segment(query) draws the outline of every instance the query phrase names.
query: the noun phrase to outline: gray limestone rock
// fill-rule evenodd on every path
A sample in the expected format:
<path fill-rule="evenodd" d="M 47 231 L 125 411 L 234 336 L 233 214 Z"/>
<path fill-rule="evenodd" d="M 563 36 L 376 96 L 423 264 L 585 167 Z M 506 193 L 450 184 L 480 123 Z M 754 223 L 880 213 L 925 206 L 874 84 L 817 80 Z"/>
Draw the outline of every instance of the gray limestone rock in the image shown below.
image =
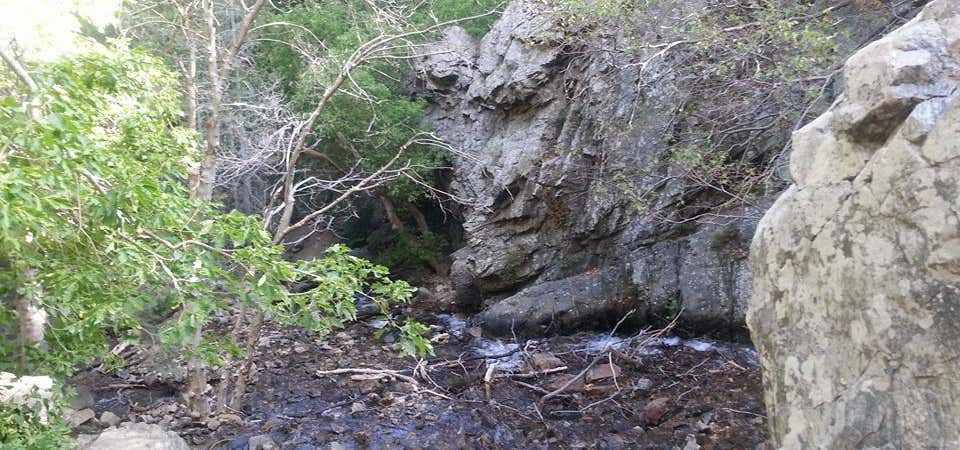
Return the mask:
<path fill-rule="evenodd" d="M 132 423 L 128 422 L 119 427 L 110 427 L 90 442 L 89 438 L 82 441 L 77 450 L 190 450 L 188 444 L 174 432 L 165 430 L 161 426 L 139 423 Z"/>
<path fill-rule="evenodd" d="M 490 308 L 482 315 L 490 329 L 507 330 L 505 319 L 518 310 L 532 313 L 521 322 L 538 328 L 551 322 L 566 329 L 635 308 L 649 319 L 660 319 L 682 309 L 685 322 L 742 330 L 750 289 L 747 255 L 753 228 L 778 191 L 715 220 L 662 220 L 682 216 L 683 200 L 698 189 L 685 184 L 670 163 L 670 141 L 676 122 L 690 120 L 679 112 L 690 98 L 686 88 L 663 58 L 653 58 L 643 72 L 635 62 L 651 55 L 587 51 L 564 39 L 566 31 L 555 23 L 547 1 L 514 0 L 479 43 L 457 27 L 448 30 L 429 56 L 418 62 L 414 93 L 429 101 L 426 122 L 459 150 L 449 191 L 468 202 L 462 209 L 465 244 L 451 256 L 451 276 L 457 303 L 470 308 Z M 870 110 L 846 112 L 860 126 L 851 128 L 860 140 L 875 141 L 883 136 L 869 124 L 904 119 L 895 114 L 899 104 L 915 104 L 943 92 L 944 86 L 901 84 L 896 93 L 875 99 Z M 622 273 L 617 286 L 585 290 L 577 301 L 553 294 L 557 286 L 582 286 L 581 273 Z M 658 1 L 658 19 L 667 22 L 702 12 L 700 1 Z M 621 36 L 611 29 L 593 42 L 594 48 L 612 48 L 645 39 L 657 45 L 656 36 Z M 919 139 L 941 105 L 933 101 L 912 119 L 912 139 Z M 843 22 L 856 39 L 865 39 L 885 26 L 852 17 Z M 903 56 L 901 76 L 928 76 Z M 869 91 L 847 83 L 852 95 L 871 95 Z M 859 64 L 867 70 L 872 62 L 863 59 Z M 833 164 L 829 161 L 810 160 L 810 164 Z M 784 143 L 769 144 L 779 152 Z M 546 317 L 564 316 L 561 322 Z"/>
<path fill-rule="evenodd" d="M 763 364 L 769 422 L 774 441 L 784 449 L 828 448 L 833 449 L 960 448 L 960 218 L 960 1 L 934 0 L 910 23 L 859 51 L 844 67 L 845 93 L 826 113 L 796 133 L 791 168 L 795 182 L 762 218 L 752 245 L 753 295 L 747 320 Z"/>

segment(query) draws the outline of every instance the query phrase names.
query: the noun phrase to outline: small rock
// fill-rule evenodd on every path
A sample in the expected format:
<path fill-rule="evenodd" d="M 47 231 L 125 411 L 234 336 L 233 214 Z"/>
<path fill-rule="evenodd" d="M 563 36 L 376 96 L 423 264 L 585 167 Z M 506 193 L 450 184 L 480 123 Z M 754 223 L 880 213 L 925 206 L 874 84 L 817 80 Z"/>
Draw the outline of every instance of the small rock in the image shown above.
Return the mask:
<path fill-rule="evenodd" d="M 566 374 L 561 374 L 545 386 L 545 389 L 552 391 L 558 390 L 565 385 L 568 381 L 574 377 L 574 375 Z M 564 392 L 578 392 L 583 390 L 585 386 L 582 377 L 573 382 L 566 388 Z"/>
<path fill-rule="evenodd" d="M 66 420 L 70 427 L 74 428 L 95 418 L 96 416 L 95 412 L 91 409 L 87 408 L 78 411 L 74 409 L 66 414 Z"/>
<path fill-rule="evenodd" d="M 621 369 L 616 364 L 608 363 L 590 369 L 585 376 L 587 384 L 602 380 L 621 376 Z"/>
<path fill-rule="evenodd" d="M 644 378 L 640 378 L 634 382 L 634 388 L 638 390 L 648 390 L 653 387 L 653 383 L 650 379 Z"/>
<path fill-rule="evenodd" d="M 706 432 L 712 428 L 712 422 L 714 413 L 711 411 L 707 411 L 709 412 L 704 413 L 701 417 L 696 424 L 697 431 L 702 432 Z"/>
<path fill-rule="evenodd" d="M 222 426 L 222 422 L 218 419 L 214 418 L 213 419 L 209 419 L 206 423 L 207 428 L 214 431 L 218 429 Z"/>
<path fill-rule="evenodd" d="M 478 339 L 482 337 L 482 328 L 480 327 L 471 327 L 466 329 L 466 334 L 473 338 L 474 339 Z"/>
<path fill-rule="evenodd" d="M 189 426 L 193 423 L 193 419 L 188 416 L 183 416 L 176 418 L 171 418 L 170 422 L 172 428 L 179 429 L 184 428 Z"/>
<path fill-rule="evenodd" d="M 450 335 L 447 333 L 441 333 L 432 337 L 430 340 L 431 343 L 440 345 L 448 343 L 450 339 Z"/>
<path fill-rule="evenodd" d="M 160 378 L 156 372 L 149 372 L 143 376 L 143 380 L 144 384 L 149 385 L 147 386 L 153 385 L 160 381 Z"/>
<path fill-rule="evenodd" d="M 613 450 L 618 450 L 626 448 L 626 441 L 621 437 L 615 434 L 611 434 L 606 437 L 605 440 L 608 449 Z"/>
<path fill-rule="evenodd" d="M 76 386 L 76 394 L 70 398 L 69 403 L 71 409 L 80 410 L 91 408 L 95 405 L 95 400 L 89 388 L 82 386 Z"/>
<path fill-rule="evenodd" d="M 77 449 L 90 450 L 124 450 L 141 449 L 164 450 L 190 450 L 188 444 L 177 434 L 154 425 L 130 423 L 124 422 L 121 427 L 112 427 L 107 429 L 93 441 Z"/>
<path fill-rule="evenodd" d="M 361 412 L 366 410 L 366 409 L 365 405 L 361 402 L 354 402 L 351 406 L 351 412 L 356 413 Z"/>
<path fill-rule="evenodd" d="M 110 411 L 106 411 L 101 414 L 99 421 L 108 426 L 116 426 L 120 424 L 121 418 L 112 412 Z"/>
<path fill-rule="evenodd" d="M 301 344 L 299 345 L 295 345 L 293 348 L 294 353 L 298 354 L 302 354 L 307 352 L 310 349 L 306 346 Z"/>
<path fill-rule="evenodd" d="M 87 449 L 91 443 L 95 441 L 99 436 L 95 434 L 79 434 L 75 440 L 76 449 Z"/>
<path fill-rule="evenodd" d="M 605 396 L 609 395 L 618 390 L 617 386 L 613 385 L 595 385 L 591 384 L 584 387 L 583 392 L 589 395 L 594 396 Z"/>
<path fill-rule="evenodd" d="M 686 438 L 686 443 L 682 450 L 700 450 L 701 446 L 697 442 L 695 436 L 689 433 Z"/>
<path fill-rule="evenodd" d="M 394 389 L 398 392 L 405 393 L 413 393 L 417 391 L 416 387 L 413 383 L 407 382 L 398 382 L 394 385 Z"/>
<path fill-rule="evenodd" d="M 224 424 L 242 424 L 244 421 L 239 415 L 235 414 L 222 414 L 216 417 Z"/>
<path fill-rule="evenodd" d="M 563 361 L 551 353 L 545 352 L 541 353 L 533 353 L 530 358 L 530 363 L 533 369 L 539 371 L 544 371 L 564 366 L 565 364 Z"/>
<path fill-rule="evenodd" d="M 329 450 L 347 450 L 346 446 L 338 442 L 334 441 L 335 442 L 330 442 L 328 446 Z"/>
<path fill-rule="evenodd" d="M 180 407 L 179 403 L 168 403 L 154 409 L 155 414 L 174 414 L 178 412 Z"/>
<path fill-rule="evenodd" d="M 649 425 L 655 425 L 660 423 L 668 411 L 669 405 L 671 399 L 668 397 L 660 397 L 647 403 L 643 410 L 642 417 L 644 422 Z"/>
<path fill-rule="evenodd" d="M 248 441 L 248 450 L 274 450 L 278 448 L 277 444 L 275 442 L 270 435 L 264 434 L 251 437 Z"/>
<path fill-rule="evenodd" d="M 342 341 L 347 340 L 351 340 L 351 338 L 349 334 L 345 332 L 342 331 L 337 333 L 334 336 L 335 339 Z"/>
<path fill-rule="evenodd" d="M 368 394 L 379 391 L 382 387 L 380 384 L 380 380 L 364 380 L 357 383 L 357 385 L 360 389 L 360 394 Z"/>
<path fill-rule="evenodd" d="M 282 429 L 285 424 L 286 426 L 286 422 L 282 419 L 276 418 L 271 418 L 264 424 L 262 428 L 264 431 L 272 433 L 273 432 Z"/>

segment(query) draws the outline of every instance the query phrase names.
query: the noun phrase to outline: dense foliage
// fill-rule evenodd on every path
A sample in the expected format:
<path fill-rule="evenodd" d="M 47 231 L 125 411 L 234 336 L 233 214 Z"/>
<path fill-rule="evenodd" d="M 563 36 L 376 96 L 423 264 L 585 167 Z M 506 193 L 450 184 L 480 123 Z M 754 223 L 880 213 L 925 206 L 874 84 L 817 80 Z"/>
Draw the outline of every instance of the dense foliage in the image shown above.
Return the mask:
<path fill-rule="evenodd" d="M 62 395 L 58 393 L 48 398 L 35 398 L 27 404 L 0 404 L 0 450 L 41 450 L 70 448 L 73 443 L 68 425 L 63 417 L 63 412 L 67 407 L 67 403 Z"/>
<path fill-rule="evenodd" d="M 194 156 L 196 135 L 178 127 L 180 106 L 174 79 L 151 56 L 120 50 L 96 52 L 38 68 L 36 77 L 40 90 L 32 95 L 7 95 L 0 103 L 0 147 L 3 151 L 0 185 L 0 260 L 5 267 L 1 287 L 4 297 L 25 296 L 50 314 L 46 350 L 31 349 L 29 359 L 13 358 L 18 350 L 9 339 L 0 342 L 0 364 L 6 369 L 14 360 L 34 371 L 65 373 L 76 363 L 102 356 L 112 338 L 136 339 L 140 310 L 159 306 L 175 318 L 166 322 L 162 335 L 170 344 L 181 344 L 217 310 L 232 302 L 248 302 L 255 307 L 273 310 L 277 319 L 325 331 L 355 316 L 353 300 L 356 293 L 368 292 L 381 302 L 408 300 L 413 290 L 406 283 L 387 279 L 387 269 L 348 255 L 346 249 L 334 246 L 327 258 L 293 263 L 281 259 L 282 248 L 272 244 L 258 217 L 220 211 L 212 204 L 191 200 L 184 184 L 186 161 Z M 303 280 L 313 281 L 317 287 L 300 293 L 287 292 L 289 283 Z M 0 317 L 9 324 L 15 315 L 5 302 Z"/>
<path fill-rule="evenodd" d="M 282 21 L 296 25 L 272 29 L 256 52 L 256 67 L 261 76 L 277 80 L 296 110 L 302 112 L 312 110 L 323 90 L 337 75 L 345 58 L 359 46 L 382 33 L 421 29 L 438 22 L 479 15 L 496 9 L 499 3 L 490 0 L 474 1 L 441 0 L 422 3 L 411 2 L 403 11 L 411 17 L 401 28 L 385 26 L 379 21 L 367 2 L 356 0 L 309 0 L 281 13 L 276 13 L 267 21 Z M 412 69 L 410 60 L 402 58 L 384 58 L 370 61 L 352 70 L 350 84 L 342 89 L 347 92 L 334 96 L 318 122 L 314 148 L 325 157 L 312 162 L 321 173 L 337 175 L 358 162 L 367 171 L 377 170 L 393 158 L 401 147 L 424 129 L 421 124 L 426 103 L 410 96 L 406 85 Z M 447 164 L 448 154 L 434 146 L 412 145 L 403 153 L 402 161 L 410 167 L 406 174 L 385 185 L 378 193 L 394 203 L 400 216 L 432 197 L 431 187 L 440 186 L 440 174 Z M 427 258 L 423 254 L 434 252 L 416 242 L 430 240 L 420 229 L 418 237 L 409 232 L 398 233 L 390 255 L 383 260 L 399 266 L 419 265 Z M 495 14 L 461 24 L 472 34 L 481 35 L 491 26 Z M 434 37 L 428 34 L 411 38 L 413 52 L 425 52 L 424 47 L 415 47 Z M 327 56 L 319 60 L 304 57 L 304 49 L 313 49 L 312 53 Z M 400 254 L 404 248 L 411 250 L 407 255 Z"/>
<path fill-rule="evenodd" d="M 235 363 L 241 352 L 240 332 L 256 342 L 259 324 L 223 337 L 203 329 L 213 316 L 236 309 L 319 332 L 329 331 L 356 317 L 354 300 L 361 295 L 375 301 L 391 329 L 399 331 L 398 351 L 415 357 L 432 353 L 426 327 L 413 321 L 397 322 L 389 312 L 391 303 L 408 301 L 414 291 L 406 282 L 390 280 L 388 268 L 350 255 L 348 248 L 335 244 L 321 259 L 288 262 L 260 217 L 242 214 L 196 198 L 188 187 L 188 167 L 196 167 L 206 138 L 196 121 L 185 121 L 184 84 L 170 70 L 182 69 L 185 55 L 204 64 L 194 51 L 169 44 L 168 31 L 158 28 L 136 34 L 137 51 L 109 41 L 118 31 L 85 30 L 96 42 L 89 50 L 53 63 L 27 65 L 29 74 L 0 71 L 0 327 L 0 370 L 63 377 L 82 363 L 101 360 L 107 368 L 117 357 L 108 350 L 118 342 L 135 342 L 150 334 L 191 362 L 191 384 L 196 361 L 233 370 L 250 366 Z M 406 144 L 419 133 L 424 104 L 403 94 L 408 61 L 385 59 L 371 61 L 352 71 L 350 92 L 335 96 L 312 132 L 311 147 L 329 156 L 314 167 L 333 174 L 346 170 L 375 171 L 404 146 L 408 175 L 380 188 L 375 195 L 395 201 L 401 214 L 425 196 L 424 186 L 436 185 L 436 169 L 444 164 L 444 155 L 433 148 Z M 254 77 L 267 84 L 279 79 L 293 114 L 308 112 L 321 89 L 355 48 L 384 29 L 371 23 L 373 11 L 363 1 L 308 2 L 264 18 L 294 25 L 288 28 L 267 28 L 253 62 L 245 59 L 246 68 L 261 67 Z M 46 406 L 50 421 L 32 407 L 4 405 L 0 425 L 0 448 L 57 448 L 67 445 L 65 424 L 53 404 Z M 415 4 L 411 22 L 392 30 L 410 29 L 492 8 L 490 1 L 469 3 L 443 0 Z M 298 40 L 303 30 L 312 35 L 320 59 L 308 61 L 279 42 L 286 39 Z M 175 2 L 156 2 L 139 11 L 175 22 L 181 11 Z M 38 340 L 13 330 L 30 321 L 40 333 Z M 490 16 L 467 26 L 472 33 L 481 33 L 493 20 Z M 172 29 L 180 33 L 200 24 L 196 15 Z M 418 236 L 400 232 L 412 242 L 433 236 L 421 227 Z M 410 259 L 433 260 L 414 248 Z M 230 5 L 222 4 L 210 10 L 229 14 Z M 188 399 L 199 393 L 189 386 Z"/>
<path fill-rule="evenodd" d="M 288 11 L 276 14 L 266 20 L 282 20 L 297 26 L 277 28 L 257 50 L 257 69 L 267 77 L 279 79 L 295 110 L 306 112 L 312 109 L 323 89 L 340 71 L 344 60 L 358 47 L 383 31 L 374 20 L 374 13 L 363 0 L 309 0 Z M 367 170 L 375 170 L 390 160 L 398 149 L 422 129 L 420 123 L 426 104 L 406 94 L 403 83 L 409 72 L 409 63 L 403 60 L 378 60 L 354 69 L 351 74 L 353 95 L 342 94 L 334 97 L 318 123 L 316 134 L 320 136 L 317 148 L 337 164 L 326 169 L 341 170 L 359 160 Z M 404 158 L 419 168 L 412 175 L 430 184 L 435 184 L 433 168 L 443 165 L 444 155 L 435 149 L 415 145 L 407 151 Z M 392 196 L 407 201 L 416 201 L 426 193 L 408 178 L 397 179 L 386 188 Z M 327 55 L 321 61 L 309 61 L 289 42 L 315 48 L 315 53 Z M 328 161 L 316 161 L 321 167 Z"/>

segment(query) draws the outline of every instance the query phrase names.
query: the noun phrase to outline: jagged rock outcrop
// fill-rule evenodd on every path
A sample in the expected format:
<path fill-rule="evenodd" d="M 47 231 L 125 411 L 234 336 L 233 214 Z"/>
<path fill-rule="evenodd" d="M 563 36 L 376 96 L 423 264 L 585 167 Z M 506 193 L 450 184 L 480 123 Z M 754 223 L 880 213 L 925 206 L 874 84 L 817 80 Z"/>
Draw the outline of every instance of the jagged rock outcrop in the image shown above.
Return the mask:
<path fill-rule="evenodd" d="M 451 28 L 429 57 L 417 64 L 416 92 L 431 103 L 427 122 L 464 154 L 455 159 L 451 192 L 468 203 L 462 210 L 466 245 L 452 255 L 451 274 L 459 303 L 484 309 L 480 316 L 488 330 L 505 333 L 588 325 L 598 318 L 618 317 L 630 309 L 638 309 L 635 319 L 662 318 L 682 309 L 686 322 L 728 328 L 742 326 L 750 290 L 747 254 L 755 224 L 772 200 L 758 199 L 751 208 L 723 212 L 726 216 L 715 220 L 659 220 L 651 216 L 675 217 L 690 189 L 668 163 L 672 128 L 687 119 L 677 115 L 687 98 L 685 87 L 670 68 L 658 69 L 658 64 L 668 58 L 650 58 L 664 43 L 643 55 L 574 49 L 542 2 L 519 0 L 512 2 L 492 30 L 479 41 L 458 28 Z M 698 2 L 660 2 L 659 21 L 681 20 L 698 10 Z M 853 34 L 870 35 L 887 22 L 857 24 Z M 623 46 L 624 35 L 593 43 L 599 48 Z M 755 152 L 778 152 L 785 142 L 764 142 Z"/>
<path fill-rule="evenodd" d="M 769 421 L 774 440 L 785 449 L 881 449 L 960 448 L 960 1 L 934 0 L 910 23 L 858 52 L 844 66 L 844 95 L 824 114 L 795 134 L 791 168 L 795 183 L 776 202 L 761 221 L 752 248 L 754 291 L 748 322 L 762 359 Z"/>
<path fill-rule="evenodd" d="M 720 226 L 669 226 L 640 220 L 631 193 L 650 190 L 660 192 L 655 208 L 676 201 L 681 187 L 664 175 L 665 167 L 656 162 L 666 150 L 665 131 L 679 99 L 669 93 L 671 78 L 664 75 L 657 92 L 638 89 L 641 74 L 636 70 L 621 70 L 610 56 L 571 58 L 551 17 L 539 2 L 514 1 L 491 31 L 479 42 L 457 28 L 449 29 L 437 55 L 418 63 L 420 93 L 432 102 L 428 122 L 444 137 L 468 154 L 456 161 L 452 191 L 471 202 L 463 213 L 467 245 L 453 255 L 451 273 L 460 303 L 487 306 L 481 317 L 489 330 L 497 332 L 537 330 L 541 327 L 577 327 L 597 317 L 617 317 L 626 310 L 640 307 L 638 316 L 660 315 L 684 307 L 690 320 L 703 319 L 728 325 L 742 323 L 747 292 L 746 248 L 755 220 L 747 219 Z"/>

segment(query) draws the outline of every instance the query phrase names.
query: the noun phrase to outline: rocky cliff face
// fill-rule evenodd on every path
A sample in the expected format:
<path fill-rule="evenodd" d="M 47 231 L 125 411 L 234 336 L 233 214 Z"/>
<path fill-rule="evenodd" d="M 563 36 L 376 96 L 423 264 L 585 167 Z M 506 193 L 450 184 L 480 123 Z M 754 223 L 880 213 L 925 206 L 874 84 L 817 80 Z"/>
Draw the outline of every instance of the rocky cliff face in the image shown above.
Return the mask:
<path fill-rule="evenodd" d="M 827 112 L 795 134 L 791 170 L 795 183 L 779 198 L 761 222 L 751 251 L 755 276 L 749 324 L 762 359 L 772 437 L 785 449 L 960 448 L 960 217 L 960 1 L 936 0 L 909 24 L 858 52 L 844 67 L 845 92 Z"/>
<path fill-rule="evenodd" d="M 436 54 L 418 63 L 417 92 L 431 102 L 428 123 L 464 153 L 456 158 L 452 193 L 466 203 L 462 220 L 467 244 L 453 255 L 451 273 L 461 304 L 484 308 L 481 316 L 488 330 L 503 333 L 582 327 L 616 318 L 634 308 L 640 320 L 666 317 L 682 309 L 686 322 L 730 329 L 742 325 L 751 287 L 746 255 L 754 227 L 777 187 L 747 204 L 707 220 L 692 220 L 689 215 L 677 214 L 692 190 L 667 162 L 674 127 L 684 119 L 682 110 L 689 93 L 668 67 L 655 67 L 667 58 L 650 58 L 663 44 L 642 56 L 595 50 L 620 46 L 616 32 L 593 43 L 594 51 L 572 46 L 542 2 L 516 0 L 489 33 L 478 41 L 454 27 L 434 49 Z M 661 21 L 678 20 L 696 10 L 697 2 L 665 2 Z M 777 141 L 757 145 L 756 152 L 769 152 L 784 146 Z M 871 23 L 858 32 L 876 31 L 882 24 Z"/>

